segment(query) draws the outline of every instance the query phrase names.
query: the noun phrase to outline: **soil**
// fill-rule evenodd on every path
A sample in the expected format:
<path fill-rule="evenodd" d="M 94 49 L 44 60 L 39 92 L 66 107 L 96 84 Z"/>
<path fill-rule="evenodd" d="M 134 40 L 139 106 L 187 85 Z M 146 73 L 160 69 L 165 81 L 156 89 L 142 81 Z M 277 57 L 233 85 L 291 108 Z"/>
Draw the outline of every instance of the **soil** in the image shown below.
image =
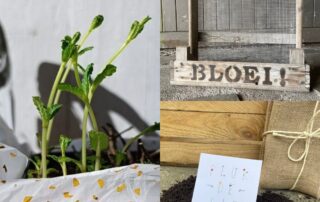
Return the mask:
<path fill-rule="evenodd" d="M 178 202 L 176 201 L 183 202 L 191 202 L 194 188 L 196 180 L 196 177 L 192 176 L 190 176 L 190 177 L 182 181 L 175 184 L 167 190 L 163 191 L 161 198 L 161 202 Z M 280 194 L 270 192 L 265 192 L 260 194 L 262 195 L 258 195 L 257 200 L 257 202 L 293 202 L 293 201 L 284 196 Z"/>

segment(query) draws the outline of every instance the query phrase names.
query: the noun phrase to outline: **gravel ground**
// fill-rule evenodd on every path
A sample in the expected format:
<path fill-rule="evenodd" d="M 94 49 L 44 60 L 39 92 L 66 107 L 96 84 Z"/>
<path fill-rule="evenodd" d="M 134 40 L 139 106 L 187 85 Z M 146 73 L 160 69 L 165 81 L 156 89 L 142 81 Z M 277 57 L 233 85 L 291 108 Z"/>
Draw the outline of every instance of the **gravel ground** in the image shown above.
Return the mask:
<path fill-rule="evenodd" d="M 187 86 L 178 86 L 170 85 L 170 61 L 175 60 L 175 49 L 162 49 L 161 52 L 161 101 L 178 100 L 286 100 L 290 101 L 313 100 L 320 100 L 320 78 L 318 78 L 320 74 L 320 68 L 314 68 L 313 72 L 311 73 L 313 82 L 312 86 L 313 90 L 309 93 L 297 93 L 293 92 L 273 91 L 231 88 L 213 87 Z M 199 58 L 208 57 L 208 55 L 212 55 L 213 51 L 209 49 L 203 49 L 199 48 Z"/>
<path fill-rule="evenodd" d="M 176 183 L 188 178 L 191 175 L 196 175 L 197 170 L 196 168 L 178 167 L 161 166 L 161 191 L 166 190 Z M 277 193 L 283 195 L 296 202 L 318 202 L 320 201 L 311 197 L 298 192 L 289 191 L 283 190 L 277 191 L 273 190 L 270 192 Z M 265 190 L 260 190 L 259 192 L 261 193 L 267 191 Z"/>

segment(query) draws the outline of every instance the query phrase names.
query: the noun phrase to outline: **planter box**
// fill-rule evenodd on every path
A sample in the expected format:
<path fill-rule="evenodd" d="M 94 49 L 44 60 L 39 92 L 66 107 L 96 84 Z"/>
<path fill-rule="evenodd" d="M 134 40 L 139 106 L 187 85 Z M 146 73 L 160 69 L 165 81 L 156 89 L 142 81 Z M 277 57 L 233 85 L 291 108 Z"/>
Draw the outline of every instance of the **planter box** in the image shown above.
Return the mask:
<path fill-rule="evenodd" d="M 31 179 L 9 180 L 4 183 L 0 181 L 0 201 L 6 201 L 40 202 L 48 201 L 52 202 L 71 201 L 85 202 L 88 201 L 116 201 L 155 202 L 160 201 L 160 165 L 133 164 L 133 165 L 103 170 L 94 172 L 71 175 L 63 177 L 40 179 Z"/>

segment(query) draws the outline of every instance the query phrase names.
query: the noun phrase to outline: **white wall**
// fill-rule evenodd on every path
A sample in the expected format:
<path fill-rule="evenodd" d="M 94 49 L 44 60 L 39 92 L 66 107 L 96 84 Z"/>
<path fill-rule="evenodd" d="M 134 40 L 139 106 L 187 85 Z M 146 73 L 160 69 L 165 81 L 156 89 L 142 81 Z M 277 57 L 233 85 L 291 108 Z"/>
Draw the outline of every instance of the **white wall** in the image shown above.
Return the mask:
<path fill-rule="evenodd" d="M 117 73 L 111 78 L 104 82 L 104 87 L 124 100 L 149 124 L 159 120 L 159 110 L 160 90 L 159 73 L 160 67 L 159 50 L 160 6 L 158 0 L 58 0 L 51 1 L 37 0 L 11 0 L 9 1 L 0 1 L 0 22 L 6 35 L 10 58 L 15 105 L 15 130 L 20 142 L 28 142 L 33 151 L 38 151 L 35 134 L 37 130 L 37 120 L 38 115 L 33 105 L 31 97 L 38 94 L 38 69 L 41 64 L 46 63 L 60 64 L 60 41 L 64 35 L 73 33 L 77 31 L 85 32 L 94 16 L 98 14 L 104 15 L 105 19 L 103 26 L 96 31 L 88 41 L 87 45 L 93 44 L 96 48 L 81 60 L 81 64 L 95 63 L 95 73 L 104 65 L 108 57 L 120 46 L 127 35 L 132 21 L 136 19 L 141 19 L 148 14 L 152 17 L 152 21 L 146 27 L 143 33 L 138 37 L 115 63 L 118 68 Z M 111 111 L 111 117 L 119 131 L 132 125 L 115 111 Z M 79 104 L 73 103 L 75 114 L 83 115 Z M 96 112 L 105 109 L 102 102 Z M 66 121 L 56 127 L 68 127 Z M 132 135 L 138 132 L 133 130 L 127 134 Z"/>

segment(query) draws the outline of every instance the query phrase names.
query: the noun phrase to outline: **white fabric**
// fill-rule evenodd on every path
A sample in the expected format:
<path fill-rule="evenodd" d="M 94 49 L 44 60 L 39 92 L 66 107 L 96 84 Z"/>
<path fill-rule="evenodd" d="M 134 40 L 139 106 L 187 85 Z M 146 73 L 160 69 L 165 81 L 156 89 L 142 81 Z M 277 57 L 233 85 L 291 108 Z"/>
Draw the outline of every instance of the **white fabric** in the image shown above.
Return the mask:
<path fill-rule="evenodd" d="M 11 201 L 22 201 L 41 202 L 48 201 L 52 202 L 71 201 L 99 201 L 122 202 L 160 202 L 160 166 L 158 165 L 135 164 L 133 165 L 123 167 L 108 169 L 100 171 L 67 176 L 48 179 L 30 179 L 12 180 L 8 181 L 3 184 L 0 179 L 0 201 L 6 202 Z"/>
<path fill-rule="evenodd" d="M 0 144 L 0 179 L 4 180 L 15 179 L 21 178 L 28 164 L 28 158 L 23 154 L 21 152 L 14 148 L 1 143 Z"/>

